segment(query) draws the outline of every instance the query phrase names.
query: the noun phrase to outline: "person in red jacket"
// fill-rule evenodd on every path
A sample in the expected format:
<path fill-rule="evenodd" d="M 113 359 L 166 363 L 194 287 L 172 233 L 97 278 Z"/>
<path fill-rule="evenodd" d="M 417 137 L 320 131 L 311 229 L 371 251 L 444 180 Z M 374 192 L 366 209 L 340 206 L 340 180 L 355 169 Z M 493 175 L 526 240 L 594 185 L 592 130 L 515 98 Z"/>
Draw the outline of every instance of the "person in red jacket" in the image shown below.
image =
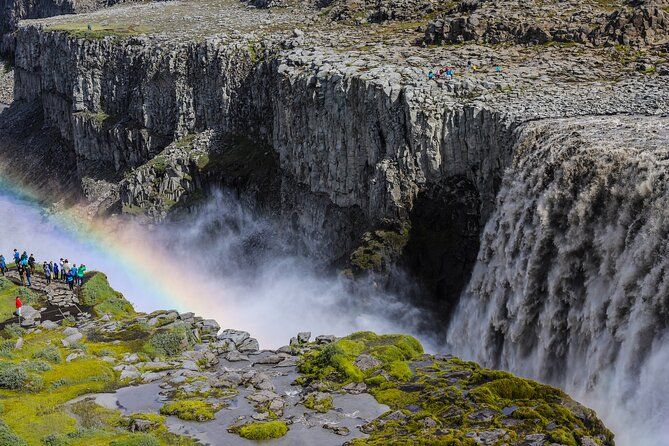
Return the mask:
<path fill-rule="evenodd" d="M 17 296 L 15 302 L 17 314 L 20 319 L 21 315 L 22 302 L 19 296 Z"/>

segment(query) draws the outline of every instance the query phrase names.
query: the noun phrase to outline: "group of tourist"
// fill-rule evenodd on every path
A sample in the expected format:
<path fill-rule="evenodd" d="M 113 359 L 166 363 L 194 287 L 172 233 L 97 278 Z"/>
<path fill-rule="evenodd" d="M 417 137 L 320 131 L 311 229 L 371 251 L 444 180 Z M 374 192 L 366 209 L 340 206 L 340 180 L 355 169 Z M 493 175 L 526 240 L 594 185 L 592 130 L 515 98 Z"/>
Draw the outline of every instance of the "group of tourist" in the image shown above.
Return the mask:
<path fill-rule="evenodd" d="M 53 281 L 61 281 L 68 284 L 70 290 L 74 290 L 74 287 L 82 285 L 85 272 L 87 268 L 84 264 L 79 265 L 71 264 L 68 259 L 60 258 L 59 262 L 49 261 L 43 261 L 42 268 L 48 286 Z M 18 250 L 14 249 L 13 257 L 22 285 L 28 287 L 32 287 L 31 277 L 35 274 L 36 266 L 36 260 L 33 254 L 28 255 L 26 251 L 20 254 Z M 3 276 L 8 270 L 7 262 L 4 256 L 0 254 L 0 270 Z"/>
<path fill-rule="evenodd" d="M 446 66 L 428 72 L 428 79 L 432 80 L 436 80 L 441 79 L 449 80 L 455 76 L 455 71 L 452 67 Z M 468 62 L 468 67 L 471 71 L 476 72 L 480 71 L 482 69 L 478 65 Z M 502 66 L 495 66 L 494 71 L 497 73 L 502 73 Z"/>

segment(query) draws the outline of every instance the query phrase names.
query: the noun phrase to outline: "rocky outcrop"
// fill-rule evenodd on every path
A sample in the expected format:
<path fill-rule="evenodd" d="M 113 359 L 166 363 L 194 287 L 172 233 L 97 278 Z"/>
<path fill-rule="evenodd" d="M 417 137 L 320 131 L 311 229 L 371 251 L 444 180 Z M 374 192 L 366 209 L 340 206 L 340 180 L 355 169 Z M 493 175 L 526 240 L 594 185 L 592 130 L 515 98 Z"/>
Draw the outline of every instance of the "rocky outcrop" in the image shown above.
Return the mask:
<path fill-rule="evenodd" d="M 669 36 L 669 15 L 663 0 L 653 0 L 644 2 L 640 5 L 627 5 L 623 2 L 611 2 L 605 5 L 587 4 L 580 2 L 571 2 L 568 7 L 562 2 L 545 2 L 540 6 L 502 0 L 490 2 L 477 1 L 458 4 L 445 13 L 440 18 L 430 21 L 426 28 L 423 43 L 432 44 L 460 43 L 470 41 L 493 44 L 508 42 L 524 44 L 573 43 L 600 45 L 612 45 L 617 44 L 641 46 L 666 43 Z M 618 8 L 612 13 L 610 7 Z"/>

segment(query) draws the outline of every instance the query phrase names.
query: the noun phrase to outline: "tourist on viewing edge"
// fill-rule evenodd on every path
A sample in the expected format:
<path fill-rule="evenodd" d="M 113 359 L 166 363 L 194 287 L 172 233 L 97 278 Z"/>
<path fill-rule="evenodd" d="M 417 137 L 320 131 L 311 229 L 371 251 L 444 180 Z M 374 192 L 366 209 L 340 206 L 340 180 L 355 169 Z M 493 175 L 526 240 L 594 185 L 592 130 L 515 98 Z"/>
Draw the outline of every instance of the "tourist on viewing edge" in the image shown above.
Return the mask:
<path fill-rule="evenodd" d="M 46 280 L 47 285 L 49 285 L 51 283 L 51 279 L 52 273 L 51 269 L 49 265 L 45 260 L 43 264 L 43 269 Z"/>
<path fill-rule="evenodd" d="M 4 276 L 6 271 L 7 271 L 6 261 L 4 255 L 0 255 L 0 271 L 1 271 L 3 276 Z"/>

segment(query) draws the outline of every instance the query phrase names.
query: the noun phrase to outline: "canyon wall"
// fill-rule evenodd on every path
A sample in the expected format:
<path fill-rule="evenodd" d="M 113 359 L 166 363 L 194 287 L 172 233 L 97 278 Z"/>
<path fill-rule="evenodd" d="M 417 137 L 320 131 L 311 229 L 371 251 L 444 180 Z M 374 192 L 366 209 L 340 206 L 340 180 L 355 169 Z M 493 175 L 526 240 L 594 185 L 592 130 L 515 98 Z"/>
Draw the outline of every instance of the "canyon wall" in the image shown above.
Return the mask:
<path fill-rule="evenodd" d="M 424 107 L 420 101 L 430 92 L 402 88 L 383 79 L 362 79 L 358 76 L 343 76 L 339 68 L 324 61 L 329 55 L 282 51 L 281 42 L 207 39 L 203 42 L 170 45 L 139 37 L 120 42 L 113 39 L 76 39 L 64 32 L 45 32 L 34 26 L 18 30 L 15 97 L 18 102 L 38 101 L 42 105 L 47 126 L 58 129 L 62 138 L 71 143 L 81 177 L 103 177 L 128 171 L 149 162 L 172 142 L 209 130 L 221 135 L 240 135 L 272 148 L 278 155 L 283 184 L 281 214 L 292 226 L 327 245 L 318 247 L 330 260 L 344 255 L 364 231 L 385 220 L 408 219 L 413 200 L 424 185 L 455 174 L 470 179 L 482 195 L 481 222 L 490 211 L 497 185 L 511 154 L 513 121 L 504 120 L 499 112 L 482 107 L 462 105 L 450 100 L 446 107 Z M 125 193 L 129 205 L 142 205 Z M 356 226 L 349 224 L 352 213 L 358 216 Z"/>

